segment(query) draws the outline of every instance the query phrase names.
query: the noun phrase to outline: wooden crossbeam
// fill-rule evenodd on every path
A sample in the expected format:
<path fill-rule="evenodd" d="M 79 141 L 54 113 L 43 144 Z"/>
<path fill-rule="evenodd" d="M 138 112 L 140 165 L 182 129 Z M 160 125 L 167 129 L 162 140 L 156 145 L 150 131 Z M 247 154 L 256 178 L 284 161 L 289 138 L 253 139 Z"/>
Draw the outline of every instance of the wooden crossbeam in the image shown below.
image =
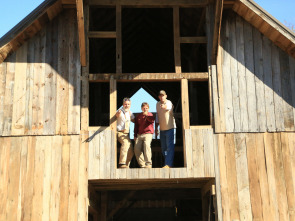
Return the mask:
<path fill-rule="evenodd" d="M 139 82 L 146 81 L 150 82 L 163 81 L 179 81 L 182 79 L 188 79 L 192 81 L 208 81 L 208 72 L 199 72 L 197 73 L 149 73 L 127 74 L 89 74 L 89 81 L 92 82 L 106 82 L 110 80 L 110 79 L 114 79 L 120 82 L 126 82 L 130 81 Z"/>
<path fill-rule="evenodd" d="M 115 5 L 117 4 L 129 6 L 133 5 L 136 6 L 183 6 L 201 6 L 205 7 L 208 4 L 209 0 L 142 0 L 138 1 L 130 0 L 89 0 L 89 5 Z"/>
<path fill-rule="evenodd" d="M 207 37 L 180 37 L 180 43 L 198 43 L 200 44 L 207 43 Z"/>
<path fill-rule="evenodd" d="M 89 31 L 88 34 L 88 38 L 116 38 L 116 32 L 104 31 Z"/>
<path fill-rule="evenodd" d="M 80 57 L 81 66 L 85 67 L 86 65 L 86 50 L 85 39 L 84 22 L 83 4 L 83 0 L 76 0 L 77 12 L 78 30 L 79 39 Z"/>

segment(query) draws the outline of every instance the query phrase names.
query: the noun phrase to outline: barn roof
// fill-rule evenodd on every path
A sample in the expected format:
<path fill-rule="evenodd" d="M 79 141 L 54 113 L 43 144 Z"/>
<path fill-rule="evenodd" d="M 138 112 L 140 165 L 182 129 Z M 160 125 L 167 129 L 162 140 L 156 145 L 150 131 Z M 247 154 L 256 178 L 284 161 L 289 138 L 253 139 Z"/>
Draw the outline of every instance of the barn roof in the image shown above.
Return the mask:
<path fill-rule="evenodd" d="M 84 66 L 83 57 L 85 60 L 84 24 L 83 9 L 82 5 L 84 0 L 46 0 L 34 10 L 0 39 L 0 64 L 4 61 L 8 55 L 15 51 L 25 42 L 37 33 L 44 25 L 55 17 L 65 8 L 73 7 L 77 8 L 80 50 L 81 62 L 82 66 Z M 252 0 L 219 0 L 224 3 L 220 7 L 222 11 L 218 15 L 222 15 L 222 12 L 226 8 L 230 8 L 255 27 L 289 55 L 295 58 L 295 34 L 289 29 L 263 9 Z"/>

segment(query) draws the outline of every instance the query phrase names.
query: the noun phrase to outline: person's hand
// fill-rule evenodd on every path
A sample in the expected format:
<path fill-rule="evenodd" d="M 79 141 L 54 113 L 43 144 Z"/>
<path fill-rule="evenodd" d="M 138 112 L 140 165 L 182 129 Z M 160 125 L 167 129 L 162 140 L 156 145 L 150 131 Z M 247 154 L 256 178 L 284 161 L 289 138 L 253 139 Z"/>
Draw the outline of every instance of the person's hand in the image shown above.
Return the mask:
<path fill-rule="evenodd" d="M 157 127 L 155 130 L 156 138 L 159 134 L 158 128 Z"/>
<path fill-rule="evenodd" d="M 145 116 L 148 116 L 148 112 L 143 112 L 144 117 Z"/>
<path fill-rule="evenodd" d="M 134 142 L 136 142 L 137 138 L 138 137 L 134 137 Z"/>
<path fill-rule="evenodd" d="M 166 104 L 162 104 L 159 106 L 163 109 L 166 109 Z"/>

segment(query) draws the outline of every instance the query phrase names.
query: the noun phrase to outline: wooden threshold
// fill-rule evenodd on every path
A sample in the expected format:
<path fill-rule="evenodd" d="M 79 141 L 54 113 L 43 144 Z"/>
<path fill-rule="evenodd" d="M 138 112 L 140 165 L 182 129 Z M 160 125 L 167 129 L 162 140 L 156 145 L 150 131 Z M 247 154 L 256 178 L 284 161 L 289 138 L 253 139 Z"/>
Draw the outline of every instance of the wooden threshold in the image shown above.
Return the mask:
<path fill-rule="evenodd" d="M 117 36 L 116 32 L 115 31 L 111 32 L 113 31 L 89 31 L 88 34 L 88 38 L 116 38 Z"/>
<path fill-rule="evenodd" d="M 181 79 L 185 79 L 199 81 L 207 81 L 208 79 L 208 72 L 199 72 L 195 73 L 148 73 L 126 74 L 89 74 L 89 81 L 92 82 L 106 82 L 110 80 L 111 79 L 115 79 L 119 82 L 138 81 L 147 81 L 151 82 L 156 81 L 180 81 Z"/>
<path fill-rule="evenodd" d="M 214 180 L 214 178 L 197 178 L 193 179 L 144 179 L 130 180 L 122 179 L 100 180 L 102 179 L 96 180 L 89 180 L 89 184 L 95 191 L 102 190 L 106 191 L 109 190 L 132 190 L 155 189 L 164 189 L 171 188 L 169 189 L 178 188 L 201 188 L 205 186 L 209 181 Z M 140 169 L 143 170 L 154 170 L 152 169 Z M 162 170 L 169 170 L 167 169 L 159 169 Z M 132 170 L 131 168 L 127 170 Z M 119 169 L 122 170 L 124 169 Z"/>

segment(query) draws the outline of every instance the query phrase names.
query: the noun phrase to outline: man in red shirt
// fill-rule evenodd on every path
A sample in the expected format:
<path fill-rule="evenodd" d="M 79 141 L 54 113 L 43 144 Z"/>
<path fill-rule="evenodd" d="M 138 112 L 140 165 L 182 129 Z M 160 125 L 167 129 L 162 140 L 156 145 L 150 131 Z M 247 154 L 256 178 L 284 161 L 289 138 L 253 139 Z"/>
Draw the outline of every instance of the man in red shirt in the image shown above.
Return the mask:
<path fill-rule="evenodd" d="M 152 113 L 148 112 L 149 110 L 149 104 L 145 102 L 141 105 L 142 112 L 136 116 L 135 122 L 134 135 L 135 145 L 134 150 L 136 158 L 138 163 L 141 168 L 152 168 L 152 164 L 151 157 L 152 157 L 151 146 L 152 137 L 154 132 L 154 123 L 155 119 Z"/>

